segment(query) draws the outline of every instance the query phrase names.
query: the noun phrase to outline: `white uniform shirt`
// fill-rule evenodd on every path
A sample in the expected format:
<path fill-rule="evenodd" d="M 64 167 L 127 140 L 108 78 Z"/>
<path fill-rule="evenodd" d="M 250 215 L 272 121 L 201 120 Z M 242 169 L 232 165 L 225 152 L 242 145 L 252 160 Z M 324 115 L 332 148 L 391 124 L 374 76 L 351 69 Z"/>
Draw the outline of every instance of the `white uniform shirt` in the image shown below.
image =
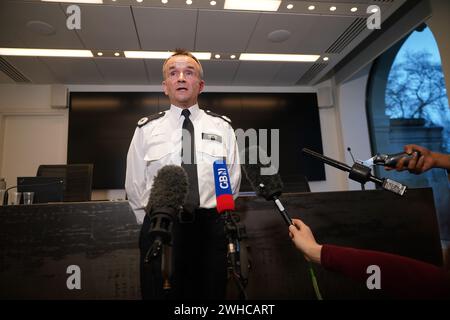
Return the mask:
<path fill-rule="evenodd" d="M 137 127 L 130 145 L 127 157 L 126 179 L 125 186 L 129 202 L 135 213 L 138 223 L 142 223 L 145 215 L 145 208 L 148 202 L 154 177 L 159 169 L 166 165 L 181 165 L 182 129 L 184 118 L 181 114 L 183 109 L 172 105 L 162 117 L 150 121 L 141 127 Z M 216 208 L 215 187 L 213 168 L 213 161 L 225 158 L 229 172 L 233 194 L 236 200 L 239 191 L 241 176 L 238 147 L 234 131 L 228 122 L 221 118 L 209 115 L 196 104 L 188 109 L 191 113 L 190 118 L 194 126 L 199 191 L 201 208 Z"/>

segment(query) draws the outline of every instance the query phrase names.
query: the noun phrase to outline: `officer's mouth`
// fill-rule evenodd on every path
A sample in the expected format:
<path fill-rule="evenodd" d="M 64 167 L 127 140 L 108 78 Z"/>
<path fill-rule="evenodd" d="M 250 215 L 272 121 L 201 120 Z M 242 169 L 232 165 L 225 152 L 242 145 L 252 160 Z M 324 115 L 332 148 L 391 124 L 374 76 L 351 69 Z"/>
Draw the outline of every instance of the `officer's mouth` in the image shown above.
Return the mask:
<path fill-rule="evenodd" d="M 185 88 L 181 87 L 183 88 L 177 88 L 176 90 L 180 92 L 184 92 L 188 90 L 189 89 Z"/>

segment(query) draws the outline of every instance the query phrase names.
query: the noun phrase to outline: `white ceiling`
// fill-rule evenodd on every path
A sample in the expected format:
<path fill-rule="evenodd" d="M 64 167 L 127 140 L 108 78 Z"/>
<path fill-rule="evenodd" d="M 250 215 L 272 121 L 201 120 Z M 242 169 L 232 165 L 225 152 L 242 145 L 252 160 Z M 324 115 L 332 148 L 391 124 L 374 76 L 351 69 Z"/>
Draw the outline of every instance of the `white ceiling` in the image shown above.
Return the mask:
<path fill-rule="evenodd" d="M 226 59 L 203 61 L 206 82 L 213 85 L 278 86 L 310 85 L 318 81 L 372 32 L 365 27 L 366 9 L 371 3 L 380 6 L 384 21 L 407 0 L 284 1 L 277 13 L 223 10 L 223 0 L 218 2 L 213 10 L 208 0 L 194 0 L 194 4 L 188 8 L 184 0 L 170 0 L 165 8 L 159 0 L 145 0 L 141 3 L 129 0 L 105 0 L 103 5 L 78 4 L 81 10 L 81 30 L 68 30 L 66 26 L 66 7 L 71 4 L 41 2 L 37 0 L 24 1 L 14 0 L 0 0 L 0 47 L 90 49 L 106 51 L 119 50 L 149 50 L 153 51 L 172 50 L 179 47 L 194 51 L 206 51 L 225 55 L 249 52 L 317 54 L 331 58 L 323 65 L 308 63 L 252 62 Z M 105 57 L 85 58 L 47 58 L 2 56 L 5 61 L 32 83 L 41 84 L 53 83 L 74 84 L 160 84 L 162 61 Z M 44 36 L 26 25 L 31 21 L 42 21 L 54 27 L 54 34 Z M 273 42 L 268 39 L 268 34 L 277 30 L 288 30 L 291 36 L 283 42 Z M 351 41 L 339 52 L 331 53 L 326 51 L 338 39 Z M 12 79 L 0 71 L 0 83 L 11 83 Z M 328 9 L 332 3 L 339 9 L 332 14 Z M 314 3 L 318 9 L 312 12 L 305 8 Z M 359 9 L 357 13 L 351 13 L 349 9 L 357 4 Z M 286 10 L 286 3 L 294 3 L 294 9 Z"/>

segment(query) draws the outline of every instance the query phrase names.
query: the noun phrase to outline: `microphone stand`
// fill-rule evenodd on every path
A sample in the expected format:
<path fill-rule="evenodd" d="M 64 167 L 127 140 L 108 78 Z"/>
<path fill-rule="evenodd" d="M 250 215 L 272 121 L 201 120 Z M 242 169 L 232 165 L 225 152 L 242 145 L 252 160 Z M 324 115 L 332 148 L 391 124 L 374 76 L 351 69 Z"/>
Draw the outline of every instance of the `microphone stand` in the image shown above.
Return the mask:
<path fill-rule="evenodd" d="M 373 182 L 377 185 L 388 191 L 390 191 L 399 195 L 403 196 L 406 191 L 407 186 L 393 180 L 385 178 L 379 178 L 371 174 L 371 168 L 358 163 L 354 163 L 352 167 L 311 150 L 303 147 L 302 152 L 312 156 L 322 161 L 327 164 L 339 169 L 343 171 L 349 172 L 349 178 L 353 180 L 361 183 L 362 185 L 369 181 Z"/>
<path fill-rule="evenodd" d="M 245 226 L 239 223 L 234 220 L 231 212 L 225 211 L 224 214 L 224 228 L 226 236 L 228 243 L 227 247 L 228 247 L 227 257 L 228 263 L 228 269 L 240 293 L 240 297 L 243 301 L 248 299 L 245 289 L 248 280 L 246 271 L 247 265 L 242 265 L 242 263 L 247 261 L 241 261 L 241 255 L 238 257 L 242 250 L 247 250 L 240 247 L 240 241 L 246 238 Z"/>
<path fill-rule="evenodd" d="M 171 289 L 170 278 L 172 274 L 172 251 L 170 246 L 172 229 L 173 224 L 172 211 L 170 208 L 159 208 L 158 211 L 152 214 L 149 233 L 155 237 L 152 244 L 145 255 L 144 263 L 147 264 L 161 255 L 161 271 L 163 279 L 163 289 L 167 290 Z"/>

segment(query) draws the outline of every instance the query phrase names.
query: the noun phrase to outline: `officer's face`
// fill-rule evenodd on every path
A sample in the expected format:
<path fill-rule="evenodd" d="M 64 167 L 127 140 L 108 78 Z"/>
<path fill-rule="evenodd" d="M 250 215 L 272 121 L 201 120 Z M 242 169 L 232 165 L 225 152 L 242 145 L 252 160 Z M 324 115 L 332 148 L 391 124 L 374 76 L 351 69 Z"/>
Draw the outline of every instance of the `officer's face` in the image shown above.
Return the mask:
<path fill-rule="evenodd" d="M 201 79 L 199 65 L 190 57 L 182 55 L 172 57 L 168 60 L 165 66 L 164 73 L 165 80 L 162 82 L 165 94 L 169 97 L 171 104 L 180 107 L 189 107 L 197 103 L 197 98 L 204 88 L 204 81 Z"/>

